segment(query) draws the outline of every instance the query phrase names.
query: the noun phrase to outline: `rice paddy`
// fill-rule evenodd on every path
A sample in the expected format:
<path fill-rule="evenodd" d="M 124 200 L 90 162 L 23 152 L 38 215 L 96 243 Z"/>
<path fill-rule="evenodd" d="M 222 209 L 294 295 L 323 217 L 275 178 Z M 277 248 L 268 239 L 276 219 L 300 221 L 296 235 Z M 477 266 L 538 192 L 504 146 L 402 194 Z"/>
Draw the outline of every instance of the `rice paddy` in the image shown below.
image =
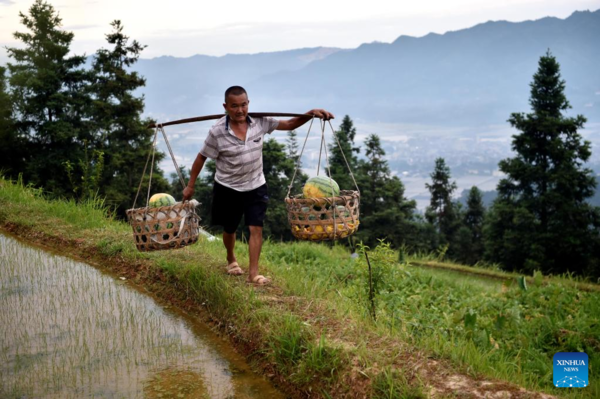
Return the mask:
<path fill-rule="evenodd" d="M 142 294 L 117 277 L 105 274 L 88 265 L 27 246 L 11 238 L 0 235 L 0 383 L 0 398 L 45 397 L 75 398 L 88 397 L 132 398 L 137 397 L 251 398 L 264 397 L 277 398 L 282 396 L 265 379 L 252 373 L 246 363 L 209 330 L 181 314 L 176 314 L 160 306 L 151 298 Z"/>

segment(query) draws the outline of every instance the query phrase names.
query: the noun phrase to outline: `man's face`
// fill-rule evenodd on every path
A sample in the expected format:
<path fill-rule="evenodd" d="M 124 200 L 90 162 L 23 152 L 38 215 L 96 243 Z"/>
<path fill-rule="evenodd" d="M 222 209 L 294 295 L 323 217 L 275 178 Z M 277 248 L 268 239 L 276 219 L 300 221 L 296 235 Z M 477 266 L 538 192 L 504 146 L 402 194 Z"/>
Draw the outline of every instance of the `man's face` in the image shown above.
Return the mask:
<path fill-rule="evenodd" d="M 238 123 L 242 123 L 247 119 L 249 101 L 246 93 L 238 95 L 227 95 L 226 101 L 223 105 L 227 113 L 232 120 Z"/>

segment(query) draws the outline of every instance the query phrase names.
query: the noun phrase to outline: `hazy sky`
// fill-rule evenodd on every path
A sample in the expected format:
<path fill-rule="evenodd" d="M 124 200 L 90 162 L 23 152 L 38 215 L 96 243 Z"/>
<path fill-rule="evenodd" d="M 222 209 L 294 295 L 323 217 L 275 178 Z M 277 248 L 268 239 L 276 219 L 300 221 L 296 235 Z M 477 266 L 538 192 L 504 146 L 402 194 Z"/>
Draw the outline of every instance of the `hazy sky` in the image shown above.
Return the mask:
<path fill-rule="evenodd" d="M 600 0 L 423 0 L 417 1 L 371 0 L 359 2 L 332 0 L 277 1 L 271 0 L 209 0 L 50 0 L 63 19 L 63 27 L 76 33 L 72 47 L 73 53 L 90 55 L 105 44 L 104 36 L 110 29 L 109 22 L 119 18 L 125 26 L 125 33 L 149 47 L 143 52 L 143 58 L 167 55 L 184 57 L 196 54 L 219 55 L 230 53 L 251 53 L 320 46 L 354 48 L 363 43 L 375 41 L 390 42 L 402 35 L 421 36 L 431 32 L 441 33 L 465 28 L 491 20 L 521 21 L 549 16 L 564 18 L 576 10 L 596 10 L 600 8 Z M 26 13 L 34 0 L 0 0 L 0 64 L 6 61 L 5 46 L 16 45 L 12 33 L 25 30 L 18 17 L 19 11 Z"/>

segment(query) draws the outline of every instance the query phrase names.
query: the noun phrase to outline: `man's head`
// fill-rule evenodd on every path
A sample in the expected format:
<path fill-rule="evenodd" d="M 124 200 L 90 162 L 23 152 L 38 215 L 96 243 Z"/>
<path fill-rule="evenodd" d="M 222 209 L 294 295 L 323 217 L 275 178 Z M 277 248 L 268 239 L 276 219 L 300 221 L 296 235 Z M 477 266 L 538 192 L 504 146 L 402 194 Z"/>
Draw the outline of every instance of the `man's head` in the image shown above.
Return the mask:
<path fill-rule="evenodd" d="M 245 121 L 247 117 L 248 112 L 248 108 L 249 102 L 246 90 L 240 86 L 232 86 L 225 91 L 225 102 L 223 105 L 226 112 L 229 116 L 231 120 L 240 123 Z"/>

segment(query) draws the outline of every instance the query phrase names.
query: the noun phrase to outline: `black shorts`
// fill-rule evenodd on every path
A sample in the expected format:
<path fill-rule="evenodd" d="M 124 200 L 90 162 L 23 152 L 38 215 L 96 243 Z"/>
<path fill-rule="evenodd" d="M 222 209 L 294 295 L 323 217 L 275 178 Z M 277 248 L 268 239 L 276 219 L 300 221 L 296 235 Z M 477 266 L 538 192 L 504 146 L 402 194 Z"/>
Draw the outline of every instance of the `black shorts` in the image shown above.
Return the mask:
<path fill-rule="evenodd" d="M 245 224 L 248 226 L 258 226 L 262 227 L 266 216 L 267 205 L 269 200 L 268 194 L 267 183 L 253 190 L 245 192 L 237 191 L 222 185 L 215 181 L 213 189 L 213 197 L 211 217 L 212 225 L 219 225 L 224 227 L 225 232 L 231 234 L 236 231 L 243 215 L 245 216 Z"/>

